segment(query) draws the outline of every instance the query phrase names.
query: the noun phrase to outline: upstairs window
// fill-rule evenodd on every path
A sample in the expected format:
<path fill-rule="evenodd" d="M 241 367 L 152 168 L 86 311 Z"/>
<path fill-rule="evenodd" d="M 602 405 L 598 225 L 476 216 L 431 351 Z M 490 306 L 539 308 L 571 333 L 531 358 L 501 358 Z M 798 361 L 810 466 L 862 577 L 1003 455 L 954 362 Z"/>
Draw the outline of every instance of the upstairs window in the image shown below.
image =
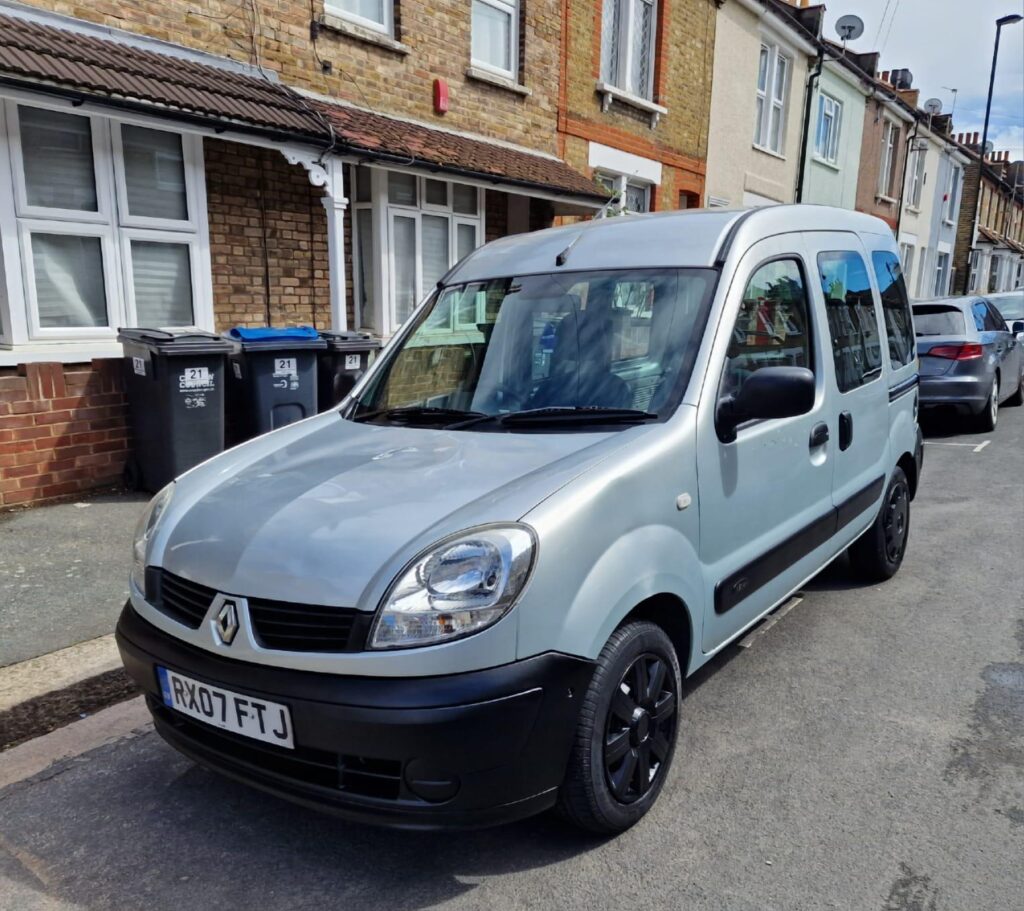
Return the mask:
<path fill-rule="evenodd" d="M 781 155 L 784 149 L 785 127 L 789 88 L 791 60 L 773 45 L 761 44 L 756 95 L 756 119 L 753 145 Z"/>
<path fill-rule="evenodd" d="M 654 49 L 656 29 L 656 0 L 604 0 L 602 22 L 602 50 L 601 73 L 603 81 L 625 92 L 647 100 L 653 100 Z"/>
<path fill-rule="evenodd" d="M 518 0 L 472 0 L 472 65 L 487 69 L 513 80 L 517 78 L 519 41 L 518 37 L 519 21 Z"/>
<path fill-rule="evenodd" d="M 839 143 L 842 115 L 842 103 L 828 95 L 823 93 L 819 95 L 818 116 L 818 124 L 815 143 L 815 153 L 817 157 L 829 163 L 834 164 L 838 161 Z"/>
<path fill-rule="evenodd" d="M 879 177 L 878 196 L 891 200 L 895 194 L 895 182 L 897 178 L 896 162 L 899 144 L 900 128 L 894 121 L 885 120 L 883 126 Z"/>
<path fill-rule="evenodd" d="M 356 24 L 390 36 L 393 35 L 394 26 L 393 19 L 394 0 L 325 0 L 325 12 L 339 16 Z"/>
<path fill-rule="evenodd" d="M 923 190 L 926 179 L 925 167 L 926 159 L 926 149 L 915 149 L 912 154 L 912 159 L 910 169 L 910 189 L 908 202 L 909 206 L 915 209 L 920 209 Z"/>
<path fill-rule="evenodd" d="M 959 207 L 962 175 L 961 166 L 953 165 L 950 171 L 949 179 L 943 203 L 943 219 L 948 224 L 953 224 Z"/>

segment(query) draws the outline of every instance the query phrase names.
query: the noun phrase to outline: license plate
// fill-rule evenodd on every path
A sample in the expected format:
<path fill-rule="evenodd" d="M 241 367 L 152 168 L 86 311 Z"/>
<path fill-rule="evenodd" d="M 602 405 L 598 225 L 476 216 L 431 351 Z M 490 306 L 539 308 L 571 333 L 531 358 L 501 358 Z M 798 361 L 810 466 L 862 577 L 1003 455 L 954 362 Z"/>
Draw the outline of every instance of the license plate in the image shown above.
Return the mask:
<path fill-rule="evenodd" d="M 164 705 L 198 720 L 227 731 L 261 741 L 290 749 L 295 748 L 289 708 L 277 703 L 242 695 L 222 688 L 210 685 L 162 667 L 157 668 Z"/>

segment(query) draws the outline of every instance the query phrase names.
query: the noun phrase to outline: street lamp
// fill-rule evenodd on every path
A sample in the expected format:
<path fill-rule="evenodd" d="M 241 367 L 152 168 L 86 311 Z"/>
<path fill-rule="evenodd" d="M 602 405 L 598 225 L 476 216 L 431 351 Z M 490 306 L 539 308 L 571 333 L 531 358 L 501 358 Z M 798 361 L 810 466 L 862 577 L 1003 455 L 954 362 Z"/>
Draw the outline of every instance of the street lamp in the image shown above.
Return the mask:
<path fill-rule="evenodd" d="M 977 201 L 973 220 L 969 258 L 973 258 L 975 250 L 977 232 L 980 213 L 983 170 L 987 144 L 991 109 L 1001 30 L 1003 26 L 1020 22 L 1024 19 L 1024 15 L 1018 14 L 1009 14 L 996 20 L 996 31 L 983 129 L 977 184 Z M 965 293 L 969 293 L 971 289 L 965 285 L 964 289 Z M 967 269 L 969 282 L 969 268 Z"/>

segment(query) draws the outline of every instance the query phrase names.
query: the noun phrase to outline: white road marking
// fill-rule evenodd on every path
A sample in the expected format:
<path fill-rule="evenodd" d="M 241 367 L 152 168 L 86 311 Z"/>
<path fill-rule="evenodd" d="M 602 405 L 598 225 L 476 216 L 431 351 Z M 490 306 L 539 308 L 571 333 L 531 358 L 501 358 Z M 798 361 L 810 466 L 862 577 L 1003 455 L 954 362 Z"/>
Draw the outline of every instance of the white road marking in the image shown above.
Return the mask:
<path fill-rule="evenodd" d="M 772 627 L 784 616 L 800 603 L 803 601 L 803 597 L 798 596 L 794 596 L 780 608 L 769 616 L 758 626 L 737 643 L 740 648 L 750 648 L 758 638 L 766 633 Z"/>
<path fill-rule="evenodd" d="M 988 446 L 991 440 L 985 440 L 980 444 L 976 446 L 973 450 L 973 452 L 978 453 L 982 451 L 987 446 Z"/>

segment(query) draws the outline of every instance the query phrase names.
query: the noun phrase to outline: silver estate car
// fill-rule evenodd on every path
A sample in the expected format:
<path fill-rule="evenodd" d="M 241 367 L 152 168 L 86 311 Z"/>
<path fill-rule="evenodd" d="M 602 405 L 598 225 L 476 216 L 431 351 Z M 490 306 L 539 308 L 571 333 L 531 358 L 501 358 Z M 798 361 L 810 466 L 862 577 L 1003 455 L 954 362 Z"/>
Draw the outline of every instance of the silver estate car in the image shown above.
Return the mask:
<path fill-rule="evenodd" d="M 847 549 L 858 577 L 875 583 L 894 575 L 903 560 L 921 461 L 917 366 L 911 316 L 892 232 L 874 217 L 824 207 L 782 206 L 750 211 L 702 211 L 611 218 L 495 240 L 458 263 L 414 313 L 341 406 L 223 453 L 180 477 L 152 500 L 135 536 L 129 600 L 116 631 L 124 665 L 145 692 L 159 734 L 196 761 L 278 795 L 364 821 L 408 827 L 473 827 L 513 820 L 554 807 L 587 829 L 615 833 L 635 823 L 655 802 L 673 760 L 686 763 L 685 741 L 677 746 L 683 681 Z"/>
<path fill-rule="evenodd" d="M 913 306 L 914 320 L 920 366 L 920 394 L 922 407 L 954 406 L 973 415 L 978 430 L 985 432 L 995 430 L 1000 405 L 1004 403 L 1015 406 L 1024 405 L 1024 346 L 988 298 L 975 296 L 915 302 Z"/>

